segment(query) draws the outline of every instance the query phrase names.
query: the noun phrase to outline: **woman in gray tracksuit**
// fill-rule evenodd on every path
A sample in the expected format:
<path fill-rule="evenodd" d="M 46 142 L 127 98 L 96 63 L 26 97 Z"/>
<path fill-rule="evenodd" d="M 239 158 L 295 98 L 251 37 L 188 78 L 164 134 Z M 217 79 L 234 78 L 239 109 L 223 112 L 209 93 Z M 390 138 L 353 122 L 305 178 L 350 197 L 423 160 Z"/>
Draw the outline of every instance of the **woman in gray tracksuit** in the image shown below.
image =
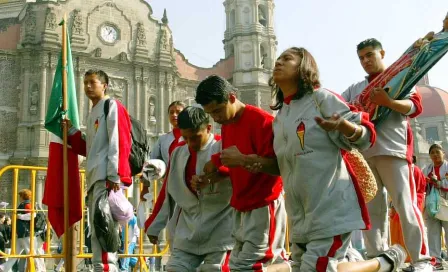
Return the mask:
<path fill-rule="evenodd" d="M 366 114 L 352 112 L 343 99 L 329 91 L 320 87 L 317 66 L 312 55 L 302 48 L 289 48 L 277 59 L 271 83 L 277 99 L 276 103 L 272 108 L 278 111 L 273 125 L 274 135 L 274 148 L 284 183 L 286 207 L 290 228 L 292 247 L 293 271 L 342 271 L 346 270 L 357 271 L 390 271 L 397 268 L 402 262 L 405 255 L 403 250 L 395 246 L 378 258 L 363 262 L 353 263 L 339 263 L 344 259 L 349 243 L 352 230 L 367 229 L 370 223 L 365 203 L 355 183 L 354 172 L 349 172 L 342 153 L 353 148 L 367 149 L 374 143 L 375 131 Z"/>
<path fill-rule="evenodd" d="M 428 195 L 432 187 L 436 186 L 439 190 L 441 198 L 448 199 L 448 163 L 445 159 L 445 153 L 441 145 L 437 144 L 432 144 L 429 150 L 429 153 L 432 163 L 426 166 L 422 171 L 427 179 L 427 187 L 426 194 Z M 442 258 L 441 254 L 442 250 L 441 240 L 442 232 L 442 227 L 445 231 L 445 243 L 448 244 L 448 221 L 442 221 L 430 215 L 425 208 L 424 214 L 424 218 L 427 229 L 428 244 L 430 256 L 437 258 L 437 263 L 441 263 Z"/>
<path fill-rule="evenodd" d="M 199 190 L 194 183 L 194 179 L 203 173 L 204 165 L 211 159 L 211 155 L 217 153 L 220 149 L 220 137 L 210 133 L 209 117 L 202 109 L 195 107 L 188 107 L 179 114 L 179 124 L 185 143 L 176 148 L 171 155 L 170 164 L 166 180 L 166 193 L 167 203 L 175 203 L 181 211 L 177 218 L 173 218 L 176 222 L 172 253 L 167 265 L 167 271 L 181 272 L 198 271 L 228 271 L 228 260 L 235 241 L 231 235 L 232 227 L 232 209 L 229 204 L 232 193 L 232 187 L 229 178 L 224 176 L 222 182 L 211 184 L 205 184 Z"/>

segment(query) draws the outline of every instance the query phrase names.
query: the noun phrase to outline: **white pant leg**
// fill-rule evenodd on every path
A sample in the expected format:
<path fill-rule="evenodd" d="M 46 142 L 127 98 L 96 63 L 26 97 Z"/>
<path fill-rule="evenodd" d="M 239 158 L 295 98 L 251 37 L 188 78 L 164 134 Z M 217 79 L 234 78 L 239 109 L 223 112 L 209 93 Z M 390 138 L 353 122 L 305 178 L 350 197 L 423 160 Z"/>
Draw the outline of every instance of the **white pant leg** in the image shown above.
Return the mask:
<path fill-rule="evenodd" d="M 444 239 L 445 237 L 445 247 L 448 247 L 448 221 L 441 221 L 442 225 L 442 227 L 444 230 L 445 234 Z"/>
<path fill-rule="evenodd" d="M 24 237 L 26 238 L 18 238 L 16 241 L 16 255 L 20 255 L 25 249 L 27 243 L 29 249 L 29 237 Z M 3 271 L 6 272 L 10 272 L 15 263 L 18 259 L 16 258 L 9 258 L 7 262 L 4 264 L 3 265 Z"/>
<path fill-rule="evenodd" d="M 337 265 L 345 258 L 351 239 L 351 233 L 347 233 L 345 234 L 339 235 L 332 237 L 317 240 L 313 240 L 305 244 L 293 244 L 292 251 L 292 271 L 295 272 L 322 271 L 333 272 L 337 272 Z"/>
<path fill-rule="evenodd" d="M 229 266 L 230 252 L 232 251 L 220 251 L 218 252 L 213 252 L 206 255 L 202 264 L 198 267 L 197 272 L 214 272 L 229 271 Z"/>
<path fill-rule="evenodd" d="M 171 251 L 171 255 L 167 263 L 166 268 L 167 272 L 195 272 L 204 260 L 204 256 L 197 255 L 186 252 L 176 248 Z"/>
<path fill-rule="evenodd" d="M 403 236 L 407 250 L 413 262 L 429 260 L 429 252 L 424 231 L 424 224 L 422 215 L 417 205 L 417 197 L 412 168 L 410 164 L 405 159 L 401 159 L 397 157 L 387 156 L 378 156 L 374 158 L 375 160 L 376 168 L 386 189 L 391 198 L 395 209 L 399 215 L 403 232 Z"/>
<path fill-rule="evenodd" d="M 441 240 L 442 226 L 441 221 L 429 215 L 427 211 L 425 209 L 424 215 L 425 223 L 427 230 L 427 237 L 428 241 L 429 253 L 431 257 L 441 258 Z"/>
<path fill-rule="evenodd" d="M 234 218 L 234 225 L 233 236 L 235 237 L 236 243 L 230 257 L 230 267 L 231 271 L 266 271 L 268 265 L 275 263 L 285 262 L 284 258 L 284 248 L 286 228 L 286 214 L 283 195 L 278 198 L 278 199 L 263 207 L 246 212 L 241 212 L 235 211 Z"/>
<path fill-rule="evenodd" d="M 378 190 L 376 195 L 367 205 L 369 213 L 371 224 L 370 230 L 363 231 L 364 243 L 368 259 L 369 258 L 374 258 L 375 257 L 388 248 L 388 217 L 387 212 L 388 208 L 387 193 L 384 188 L 383 182 L 377 168 L 375 157 L 367 160 L 368 163 L 375 177 L 377 184 Z"/>
<path fill-rule="evenodd" d="M 35 237 L 35 243 L 34 241 L 35 249 L 35 254 L 41 255 L 45 254 L 45 253 L 42 247 L 44 242 L 40 237 Z M 44 258 L 35 258 L 35 262 L 36 270 L 38 272 L 42 272 L 46 271 L 45 262 Z"/>

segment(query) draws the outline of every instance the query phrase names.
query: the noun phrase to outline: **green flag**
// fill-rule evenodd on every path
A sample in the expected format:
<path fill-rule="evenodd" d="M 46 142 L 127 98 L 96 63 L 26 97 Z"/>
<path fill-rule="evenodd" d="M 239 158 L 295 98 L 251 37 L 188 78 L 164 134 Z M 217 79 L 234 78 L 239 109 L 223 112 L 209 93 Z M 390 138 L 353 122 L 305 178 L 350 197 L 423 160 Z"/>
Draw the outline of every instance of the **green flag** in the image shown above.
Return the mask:
<path fill-rule="evenodd" d="M 62 95 L 62 77 L 63 73 L 62 60 L 62 52 L 61 52 L 55 74 L 52 89 L 45 120 L 45 128 L 52 133 L 62 139 L 62 132 L 61 123 L 64 113 L 62 110 L 62 103 L 63 99 Z M 77 102 L 74 72 L 73 66 L 72 55 L 68 35 L 66 35 L 67 55 L 67 64 L 66 68 L 67 74 L 67 118 L 71 120 L 73 127 L 80 128 L 79 122 Z"/>
<path fill-rule="evenodd" d="M 47 172 L 44 194 L 42 202 L 48 207 L 48 218 L 54 230 L 59 237 L 65 232 L 64 217 L 65 206 L 64 191 L 64 164 L 64 157 L 61 122 L 64 114 L 70 119 L 74 127 L 79 128 L 79 124 L 74 73 L 69 39 L 66 37 L 67 66 L 64 71 L 62 64 L 62 51 L 54 77 L 54 81 L 46 116 L 45 123 L 45 128 L 51 132 L 51 140 L 49 146 L 49 154 Z M 81 198 L 82 198 L 78 165 L 78 155 L 69 147 L 67 151 L 68 182 L 70 185 L 69 210 L 68 214 L 69 218 L 69 226 L 71 226 L 82 218 Z M 62 90 L 63 86 L 62 77 L 64 72 L 67 72 L 67 111 L 65 114 L 62 110 L 63 95 Z M 61 24 L 65 27 L 65 24 Z"/>

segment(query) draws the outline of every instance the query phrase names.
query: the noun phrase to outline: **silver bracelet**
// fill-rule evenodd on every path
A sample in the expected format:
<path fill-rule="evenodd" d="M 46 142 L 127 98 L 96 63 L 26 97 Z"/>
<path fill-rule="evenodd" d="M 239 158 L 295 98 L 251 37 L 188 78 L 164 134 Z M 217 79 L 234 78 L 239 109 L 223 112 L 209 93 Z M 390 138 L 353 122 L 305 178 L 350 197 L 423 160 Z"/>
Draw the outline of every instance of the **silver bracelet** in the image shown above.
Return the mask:
<path fill-rule="evenodd" d="M 358 132 L 359 129 L 360 131 L 360 126 L 356 125 L 355 125 L 355 129 L 354 133 L 350 136 L 349 137 L 345 136 L 349 141 L 352 141 L 356 136 Z"/>

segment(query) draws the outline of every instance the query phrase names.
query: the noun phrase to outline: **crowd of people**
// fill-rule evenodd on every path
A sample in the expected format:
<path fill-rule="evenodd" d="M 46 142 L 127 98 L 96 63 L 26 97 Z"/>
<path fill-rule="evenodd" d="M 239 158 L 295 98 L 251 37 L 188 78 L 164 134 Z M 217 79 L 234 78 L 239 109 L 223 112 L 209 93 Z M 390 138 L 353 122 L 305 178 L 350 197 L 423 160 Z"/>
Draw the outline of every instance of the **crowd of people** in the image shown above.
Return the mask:
<path fill-rule="evenodd" d="M 276 115 L 239 101 L 236 89 L 225 79 L 216 75 L 209 76 L 197 86 L 195 98 L 198 106 L 187 106 L 176 100 L 167 107 L 173 131 L 160 137 L 149 155 L 149 161 L 161 160 L 167 167 L 160 195 L 144 227 L 151 243 L 157 244 L 162 230 L 166 229 L 171 250 L 166 269 L 171 272 L 190 271 L 266 271 L 270 267 L 283 271 L 398 271 L 408 256 L 411 264 L 405 270 L 427 272 L 442 268 L 441 235 L 447 224 L 440 216 L 422 209 L 423 198 L 436 188 L 440 202 L 448 198 L 448 167 L 442 146 L 433 144 L 428 152 L 433 163 L 419 171 L 413 160 L 413 140 L 408 119 L 417 117 L 422 111 L 421 96 L 414 90 L 401 100 L 391 98 L 385 89 L 377 88 L 370 93 L 370 101 L 379 106 L 389 108 L 392 114 L 377 128 L 366 113 L 353 110 L 350 105 L 372 80 L 386 70 L 384 62 L 385 50 L 377 39 L 369 39 L 359 43 L 356 52 L 367 77 L 351 86 L 340 95 L 322 87 L 317 62 L 306 48 L 290 47 L 277 58 L 270 83 L 275 100 L 271 108 Z M 109 77 L 103 70 L 91 69 L 84 75 L 84 90 L 93 105 L 86 122 L 86 134 L 69 125 L 69 144 L 75 152 L 87 157 L 86 172 L 92 263 L 95 271 L 127 271 L 130 259 L 124 259 L 120 268 L 115 247 L 106 240 L 116 232 L 112 229 L 109 234 L 101 232 L 95 219 L 102 196 L 112 190 L 118 191 L 128 184 L 131 174 L 128 161 L 130 149 L 123 146 L 123 135 L 129 138 L 131 131 L 127 111 L 120 102 L 107 96 Z M 372 171 L 378 186 L 377 195 L 367 204 L 358 182 L 361 178 L 347 155 L 351 150 L 359 150 Z M 17 252 L 29 251 L 30 191 L 21 190 L 17 226 Z M 396 214 L 400 229 L 393 245 L 389 246 L 388 197 Z M 352 232 L 363 229 L 366 253 L 363 257 L 352 248 Z M 136 218 L 130 221 L 129 252 L 136 245 Z M 221 125 L 221 135 L 212 134 L 210 118 Z M 10 271 L 15 259 L 0 266 L 0 271 Z M 142 192 L 141 202 L 151 183 L 147 180 Z M 441 32 L 448 33 L 448 14 Z M 4 242 L 10 240 L 8 232 L 0 232 Z M 291 244 L 291 255 L 285 252 L 285 242 Z M 289 241 L 285 241 L 287 224 L 289 228 Z M 41 259 L 35 259 L 39 270 Z M 41 248 L 38 238 L 34 243 Z"/>

